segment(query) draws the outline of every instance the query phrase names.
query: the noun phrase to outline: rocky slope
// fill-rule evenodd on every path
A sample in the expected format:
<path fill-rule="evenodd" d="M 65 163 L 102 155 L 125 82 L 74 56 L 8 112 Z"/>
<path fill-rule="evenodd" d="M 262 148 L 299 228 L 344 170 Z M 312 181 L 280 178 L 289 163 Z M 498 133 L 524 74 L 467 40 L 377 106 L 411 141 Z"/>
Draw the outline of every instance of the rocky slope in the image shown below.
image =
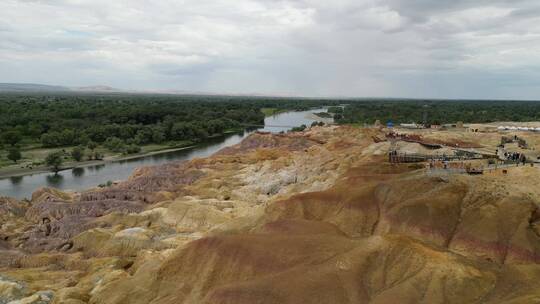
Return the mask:
<path fill-rule="evenodd" d="M 128 180 L 110 188 L 69 195 L 49 188 L 37 191 L 29 203 L 3 198 L 0 203 L 0 303 L 72 303 L 467 303 L 540 303 L 540 190 L 536 186 L 540 181 L 539 169 L 528 167 L 513 168 L 505 175 L 495 172 L 479 176 L 451 175 L 435 176 L 416 165 L 391 165 L 385 162 L 389 143 L 374 143 L 373 138 L 380 131 L 347 127 L 317 127 L 305 132 L 285 135 L 254 134 L 239 145 L 224 150 L 209 158 L 140 169 Z"/>

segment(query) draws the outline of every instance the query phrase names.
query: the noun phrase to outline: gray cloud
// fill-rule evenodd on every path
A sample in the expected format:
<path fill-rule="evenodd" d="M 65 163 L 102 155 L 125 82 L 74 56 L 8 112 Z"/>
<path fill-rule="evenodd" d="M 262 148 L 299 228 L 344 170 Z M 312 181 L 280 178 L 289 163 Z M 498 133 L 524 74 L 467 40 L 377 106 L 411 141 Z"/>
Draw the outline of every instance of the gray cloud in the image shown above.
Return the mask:
<path fill-rule="evenodd" d="M 256 93 L 319 96 L 368 96 L 510 98 L 537 99 L 540 94 L 535 67 L 540 66 L 540 4 L 531 0 L 458 0 L 452 1 L 430 0 L 234 0 L 187 0 L 133 1 L 83 0 L 2 0 L 0 6 L 0 82 L 37 82 L 65 85 L 105 84 L 128 89 L 162 89 L 238 93 Z"/>

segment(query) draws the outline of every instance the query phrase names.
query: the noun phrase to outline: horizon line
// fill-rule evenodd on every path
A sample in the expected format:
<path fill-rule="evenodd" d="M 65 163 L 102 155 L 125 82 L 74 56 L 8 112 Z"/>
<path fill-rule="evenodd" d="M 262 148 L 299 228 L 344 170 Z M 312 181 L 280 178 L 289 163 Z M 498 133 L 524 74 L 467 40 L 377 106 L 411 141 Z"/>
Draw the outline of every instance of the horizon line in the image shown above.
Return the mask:
<path fill-rule="evenodd" d="M 29 83 L 6 82 L 0 82 L 0 86 L 5 85 L 20 86 L 40 86 L 51 87 L 50 91 L 46 89 L 41 90 L 37 89 L 3 89 L 0 87 L 0 93 L 39 94 L 53 93 L 70 94 L 76 95 L 101 94 L 119 95 L 123 94 L 128 95 L 158 95 L 181 96 L 214 96 L 256 98 L 282 98 L 305 99 L 344 100 L 374 99 L 385 100 L 415 100 L 438 101 L 526 101 L 539 102 L 540 99 L 498 98 L 469 98 L 465 97 L 455 98 L 431 97 L 421 97 L 369 96 L 340 96 L 330 95 L 312 96 L 288 94 L 270 93 L 237 93 L 195 91 L 172 89 L 146 89 L 140 90 L 116 88 L 105 85 L 68 86 L 62 85 L 27 82 Z M 103 90 L 91 90 L 97 87 L 104 87 L 109 89 Z M 61 88 L 65 90 L 55 90 L 51 88 Z"/>

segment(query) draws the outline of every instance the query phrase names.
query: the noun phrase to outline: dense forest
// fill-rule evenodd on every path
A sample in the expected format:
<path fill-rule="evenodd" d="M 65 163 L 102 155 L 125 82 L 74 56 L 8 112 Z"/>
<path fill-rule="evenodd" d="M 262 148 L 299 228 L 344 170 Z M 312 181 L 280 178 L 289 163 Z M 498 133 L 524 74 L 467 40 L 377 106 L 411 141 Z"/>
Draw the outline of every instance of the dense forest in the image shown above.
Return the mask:
<path fill-rule="evenodd" d="M 114 152 L 129 154 L 140 152 L 140 146 L 151 144 L 164 144 L 172 146 L 180 142 L 196 142 L 212 136 L 221 135 L 228 131 L 237 131 L 253 125 L 264 125 L 264 109 L 272 109 L 272 113 L 288 110 L 306 110 L 311 107 L 323 105 L 326 101 L 297 99 L 287 100 L 274 98 L 202 96 L 144 95 L 76 95 L 60 94 L 52 96 L 21 94 L 2 94 L 0 98 L 0 150 L 6 150 L 8 158 L 15 160 L 20 157 L 17 150 L 34 148 L 87 147 L 92 151 L 99 146 Z"/>
<path fill-rule="evenodd" d="M 272 109 L 276 112 L 287 110 L 306 110 L 312 107 L 347 104 L 344 110 L 337 106 L 329 109 L 339 123 L 372 123 L 377 119 L 383 122 L 392 121 L 396 123 L 407 122 L 423 122 L 424 115 L 431 124 L 457 122 L 530 121 L 540 120 L 540 103 L 531 101 L 395 100 L 391 99 L 359 100 L 290 99 L 245 97 L 142 95 L 64 95 L 51 96 L 3 94 L 0 98 L 0 143 L 4 148 L 20 144 L 34 144 L 45 148 L 64 147 L 82 145 L 103 145 L 112 150 L 121 150 L 130 145 L 159 144 L 170 141 L 196 141 L 231 130 L 238 130 L 250 125 L 262 125 L 264 121 L 263 109 Z"/>
<path fill-rule="evenodd" d="M 540 103 L 532 101 L 496 101 L 361 99 L 316 99 L 249 97 L 154 95 L 106 94 L 102 95 L 82 94 L 76 95 L 62 94 L 50 95 L 5 93 L 0 96 L 0 161 L 0 167 L 24 158 L 35 163 L 45 159 L 44 153 L 50 153 L 61 149 L 64 157 L 78 161 L 86 159 L 102 159 L 104 153 L 108 156 L 112 153 L 131 154 L 141 152 L 141 147 L 151 147 L 143 151 L 182 146 L 200 141 L 206 138 L 244 129 L 250 126 L 264 125 L 264 116 L 286 111 L 307 110 L 314 107 L 329 106 L 328 112 L 317 115 L 333 116 L 338 123 L 372 124 L 376 121 L 400 123 L 415 122 L 422 123 L 425 119 L 428 124 L 454 123 L 458 121 L 481 123 L 499 121 L 540 121 Z"/>
<path fill-rule="evenodd" d="M 230 129 L 238 128 L 245 124 L 263 124 L 264 116 L 257 107 L 252 104 L 235 102 L 216 102 L 186 101 L 180 102 L 167 98 L 115 98 L 77 97 L 53 97 L 3 96 L 0 102 L 0 128 L 4 145 L 10 145 L 21 141 L 38 142 L 44 147 L 58 147 L 78 145 L 86 145 L 91 142 L 102 144 L 118 149 L 125 144 L 130 145 L 142 145 L 173 140 L 195 140 L 222 133 Z"/>
<path fill-rule="evenodd" d="M 336 116 L 336 120 L 340 123 L 366 123 L 371 124 L 378 120 L 384 123 L 391 121 L 395 123 L 408 123 L 412 122 L 423 123 L 424 114 L 428 124 L 454 123 L 460 121 L 467 123 L 486 123 L 500 121 L 540 121 L 540 102 L 534 101 L 525 101 L 449 100 L 406 100 L 378 99 L 376 100 L 350 100 L 342 102 L 348 104 L 344 111 Z"/>

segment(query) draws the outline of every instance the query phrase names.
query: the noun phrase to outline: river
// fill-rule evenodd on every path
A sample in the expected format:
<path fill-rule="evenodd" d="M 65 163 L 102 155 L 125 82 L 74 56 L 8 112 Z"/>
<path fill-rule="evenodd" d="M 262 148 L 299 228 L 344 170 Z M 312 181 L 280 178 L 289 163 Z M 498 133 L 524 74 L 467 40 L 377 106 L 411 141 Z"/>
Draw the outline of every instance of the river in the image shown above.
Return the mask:
<path fill-rule="evenodd" d="M 126 180 L 137 167 L 150 166 L 163 164 L 175 161 L 207 157 L 224 148 L 238 143 L 255 131 L 245 131 L 243 132 L 210 139 L 192 148 L 172 152 L 168 152 L 126 160 L 110 162 L 105 164 L 83 167 L 62 171 L 55 175 L 51 173 L 40 173 L 23 176 L 0 179 L 0 196 L 7 196 L 21 199 L 30 197 L 33 191 L 41 187 L 52 187 L 63 190 L 73 190 L 78 191 L 95 187 L 108 181 Z M 310 125 L 313 121 L 311 113 L 323 112 L 327 109 L 315 109 L 310 111 L 288 112 L 265 118 L 265 127 L 257 130 L 277 133 L 290 130 L 292 126 Z"/>

